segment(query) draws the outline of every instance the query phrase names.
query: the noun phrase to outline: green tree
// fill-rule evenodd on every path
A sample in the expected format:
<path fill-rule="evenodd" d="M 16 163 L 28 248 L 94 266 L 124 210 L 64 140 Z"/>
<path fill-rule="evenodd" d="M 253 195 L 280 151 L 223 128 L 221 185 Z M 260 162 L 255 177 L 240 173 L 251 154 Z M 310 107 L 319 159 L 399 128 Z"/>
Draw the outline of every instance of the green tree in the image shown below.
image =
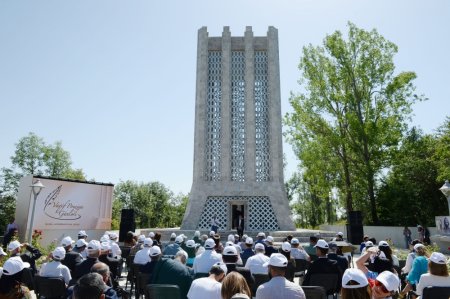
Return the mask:
<path fill-rule="evenodd" d="M 299 67 L 302 72 L 302 81 L 306 92 L 290 99 L 295 112 L 287 116 L 288 124 L 295 133 L 299 126 L 305 131 L 300 134 L 291 134 L 294 140 L 299 136 L 306 135 L 310 138 L 320 140 L 330 153 L 339 157 L 340 175 L 344 180 L 344 190 L 347 194 L 346 208 L 350 211 L 353 199 L 354 185 L 364 186 L 366 196 L 355 199 L 359 201 L 369 200 L 371 221 L 376 224 L 378 220 L 375 194 L 376 178 L 384 167 L 389 166 L 390 153 L 398 144 L 406 127 L 406 122 L 411 112 L 411 105 L 422 98 L 413 93 L 415 89 L 412 82 L 416 76 L 413 72 L 405 72 L 395 75 L 394 55 L 397 51 L 397 46 L 380 35 L 376 30 L 368 31 L 358 28 L 350 22 L 347 40 L 338 30 L 324 39 L 323 46 L 315 47 L 311 45 L 303 48 L 303 53 Z M 305 140 L 300 138 L 299 142 L 303 144 Z M 305 117 L 307 121 L 299 124 Z M 312 115 L 309 119 L 304 114 Z"/>
<path fill-rule="evenodd" d="M 59 178 L 63 177 L 65 173 L 69 172 L 71 169 L 71 164 L 72 164 L 71 160 L 70 153 L 62 148 L 62 144 L 61 141 L 57 141 L 54 145 L 48 145 L 43 147 L 43 163 L 45 167 L 45 174 L 52 177 Z"/>
<path fill-rule="evenodd" d="M 435 147 L 435 151 L 433 157 L 438 169 L 438 175 L 437 179 L 441 184 L 446 180 L 450 180 L 450 118 L 448 115 L 445 121 L 437 130 L 437 135 L 436 133 L 437 141 Z"/>
<path fill-rule="evenodd" d="M 31 132 L 28 135 L 20 139 L 16 146 L 15 155 L 11 157 L 11 161 L 14 168 L 18 168 L 22 173 L 27 174 L 31 174 L 42 175 L 44 171 L 43 171 L 42 167 L 44 162 L 44 158 L 45 144 L 42 138 Z"/>

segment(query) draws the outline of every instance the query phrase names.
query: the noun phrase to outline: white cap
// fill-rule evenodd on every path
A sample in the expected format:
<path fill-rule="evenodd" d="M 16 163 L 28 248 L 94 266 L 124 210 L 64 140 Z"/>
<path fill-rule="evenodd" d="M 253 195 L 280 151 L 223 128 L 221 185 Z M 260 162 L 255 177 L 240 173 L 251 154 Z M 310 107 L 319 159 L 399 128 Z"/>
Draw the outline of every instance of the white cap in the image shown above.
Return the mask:
<path fill-rule="evenodd" d="M 255 250 L 258 250 L 256 249 L 260 250 L 264 250 L 265 252 L 265 246 L 263 244 L 259 243 L 258 243 L 256 244 L 255 245 Z"/>
<path fill-rule="evenodd" d="M 107 234 L 103 235 L 100 239 L 100 242 L 109 242 L 110 240 L 110 239 L 109 235 L 105 235 Z"/>
<path fill-rule="evenodd" d="M 400 283 L 400 281 L 397 275 L 389 271 L 384 271 L 377 276 L 376 279 L 384 285 L 389 292 L 398 290 Z"/>
<path fill-rule="evenodd" d="M 110 243 L 108 242 L 101 242 L 101 250 L 106 251 L 111 249 Z"/>
<path fill-rule="evenodd" d="M 389 244 L 385 241 L 380 241 L 378 245 L 380 247 L 389 247 Z"/>
<path fill-rule="evenodd" d="M 198 231 L 195 231 L 194 236 L 200 237 L 200 231 L 196 230 Z"/>
<path fill-rule="evenodd" d="M 443 254 L 439 252 L 433 252 L 430 257 L 429 259 L 434 263 L 438 264 L 442 264 L 443 265 L 447 264 L 447 259 L 444 254 Z"/>
<path fill-rule="evenodd" d="M 243 293 L 238 293 L 234 294 L 231 298 L 230 296 L 230 299 L 251 299 L 247 294 Z"/>
<path fill-rule="evenodd" d="M 364 287 L 368 285 L 368 280 L 366 276 L 361 270 L 354 268 L 349 268 L 345 270 L 345 271 L 342 278 L 342 287 L 347 289 L 351 289 Z M 358 284 L 352 285 L 347 284 L 351 281 L 354 281 Z"/>
<path fill-rule="evenodd" d="M 234 242 L 235 240 L 235 238 L 233 234 L 229 234 L 227 238 L 228 241 Z"/>
<path fill-rule="evenodd" d="M 194 240 L 190 239 L 191 240 L 187 240 L 186 243 L 186 247 L 193 248 L 195 248 L 196 244 Z"/>
<path fill-rule="evenodd" d="M 299 244 L 300 243 L 298 239 L 297 238 L 293 238 L 291 241 L 291 244 Z"/>
<path fill-rule="evenodd" d="M 153 240 L 150 238 L 145 238 L 143 243 L 145 247 L 151 247 L 153 244 Z"/>
<path fill-rule="evenodd" d="M 324 240 L 323 239 L 319 239 L 314 247 L 318 247 L 324 249 L 328 249 L 329 247 L 328 243 Z"/>
<path fill-rule="evenodd" d="M 9 251 L 12 251 L 18 248 L 20 248 L 21 245 L 19 241 L 15 240 L 15 241 L 10 242 L 7 247 L 8 252 Z"/>
<path fill-rule="evenodd" d="M 85 246 L 89 245 L 88 244 L 84 239 L 78 239 L 75 244 L 76 247 L 79 248 Z"/>
<path fill-rule="evenodd" d="M 64 248 L 65 247 L 59 246 L 61 247 L 57 247 L 53 250 L 52 255 L 54 259 L 63 260 L 65 258 L 66 252 Z"/>
<path fill-rule="evenodd" d="M 225 246 L 232 246 L 235 244 L 233 242 L 229 241 L 228 240 L 225 244 Z"/>
<path fill-rule="evenodd" d="M 425 245 L 421 244 L 422 243 L 418 243 L 416 244 L 415 244 L 413 248 L 414 248 L 414 251 L 416 251 L 420 248 L 425 248 Z"/>
<path fill-rule="evenodd" d="M 81 237 L 87 237 L 88 236 L 84 230 L 80 230 L 78 233 L 78 236 Z"/>
<path fill-rule="evenodd" d="M 3 275 L 12 275 L 16 274 L 21 271 L 25 268 L 29 268 L 30 264 L 26 262 L 23 262 L 21 258 L 15 257 L 11 257 L 13 258 L 10 258 L 4 263 L 3 268 Z"/>
<path fill-rule="evenodd" d="M 344 236 L 343 232 L 339 232 L 338 231 L 337 236 L 343 237 Z"/>
<path fill-rule="evenodd" d="M 139 243 L 143 243 L 144 242 L 146 238 L 145 235 L 141 235 L 143 234 L 139 235 L 138 240 Z"/>
<path fill-rule="evenodd" d="M 114 240 L 118 239 L 118 237 L 117 233 L 112 233 L 109 235 L 110 239 L 110 240 Z"/>
<path fill-rule="evenodd" d="M 251 237 L 247 237 L 245 240 L 245 244 L 252 245 L 253 243 L 253 239 Z"/>
<path fill-rule="evenodd" d="M 7 255 L 4 251 L 2 247 L 0 245 L 0 256 L 6 256 Z"/>
<path fill-rule="evenodd" d="M 226 275 L 228 270 L 226 264 L 225 264 L 222 262 L 218 262 L 216 263 L 211 267 L 218 267 L 216 266 L 220 267 L 225 274 Z"/>
<path fill-rule="evenodd" d="M 291 250 L 291 244 L 288 242 L 283 242 L 281 248 L 284 252 L 290 252 Z"/>
<path fill-rule="evenodd" d="M 272 243 L 274 240 L 275 239 L 271 236 L 267 236 L 266 241 Z"/>
<path fill-rule="evenodd" d="M 171 233 L 170 239 L 175 239 L 176 238 L 176 234 L 175 233 Z"/>
<path fill-rule="evenodd" d="M 176 237 L 175 242 L 178 243 L 182 243 L 183 241 L 183 237 L 184 236 L 180 235 Z"/>
<path fill-rule="evenodd" d="M 215 243 L 213 239 L 209 238 L 205 241 L 204 246 L 206 249 L 210 249 L 214 248 L 216 244 Z"/>
<path fill-rule="evenodd" d="M 215 235 L 215 232 L 214 231 L 210 231 L 209 236 L 211 236 Z"/>
<path fill-rule="evenodd" d="M 154 232 L 150 232 L 148 235 L 148 237 L 153 239 L 155 235 L 155 233 Z"/>
<path fill-rule="evenodd" d="M 150 256 L 154 256 L 161 255 L 161 250 L 159 246 L 152 246 L 150 249 L 149 254 Z"/>
<path fill-rule="evenodd" d="M 222 254 L 222 255 L 227 256 L 237 256 L 238 254 L 236 249 L 235 246 L 231 245 L 232 246 L 226 246 L 223 251 Z"/>
<path fill-rule="evenodd" d="M 365 243 L 365 247 L 370 247 L 374 246 L 373 242 L 372 241 L 368 241 L 366 242 Z"/>
<path fill-rule="evenodd" d="M 95 240 L 91 240 L 88 244 L 87 246 L 87 250 L 90 251 L 100 250 L 101 249 L 101 245 L 99 241 Z"/>
<path fill-rule="evenodd" d="M 265 239 L 266 236 L 264 232 L 259 232 L 257 235 L 257 237 L 264 237 Z"/>
<path fill-rule="evenodd" d="M 70 236 L 68 236 L 64 237 L 61 241 L 61 246 L 66 247 L 73 244 L 74 242 Z"/>
<path fill-rule="evenodd" d="M 283 254 L 279 253 L 275 253 L 271 254 L 269 261 L 263 264 L 264 267 L 266 267 L 269 265 L 277 267 L 287 267 L 288 263 L 288 261 L 286 257 Z"/>

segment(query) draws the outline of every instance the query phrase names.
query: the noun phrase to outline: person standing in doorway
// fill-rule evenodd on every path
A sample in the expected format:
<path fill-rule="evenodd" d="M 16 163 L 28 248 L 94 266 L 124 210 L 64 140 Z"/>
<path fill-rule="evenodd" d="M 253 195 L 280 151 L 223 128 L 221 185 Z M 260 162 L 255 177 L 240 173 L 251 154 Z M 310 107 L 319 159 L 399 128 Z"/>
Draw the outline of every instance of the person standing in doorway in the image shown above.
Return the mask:
<path fill-rule="evenodd" d="M 217 216 L 216 214 L 214 215 L 213 216 L 211 220 L 211 231 L 214 231 L 217 235 L 218 228 L 220 224 L 221 223 L 217 220 Z"/>
<path fill-rule="evenodd" d="M 244 217 L 243 214 L 240 214 L 238 222 L 237 231 L 237 232 L 239 236 L 239 240 L 241 240 L 243 235 L 245 223 L 244 221 Z"/>

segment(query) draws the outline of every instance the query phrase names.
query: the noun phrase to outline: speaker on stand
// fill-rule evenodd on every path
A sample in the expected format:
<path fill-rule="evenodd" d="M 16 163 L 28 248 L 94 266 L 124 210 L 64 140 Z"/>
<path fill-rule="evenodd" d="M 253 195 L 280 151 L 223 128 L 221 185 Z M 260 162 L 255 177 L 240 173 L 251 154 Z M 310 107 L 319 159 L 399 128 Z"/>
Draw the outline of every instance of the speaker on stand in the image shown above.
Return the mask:
<path fill-rule="evenodd" d="M 360 244 L 363 240 L 364 233 L 363 228 L 362 215 L 361 211 L 350 211 L 348 215 L 348 221 L 346 225 L 347 231 L 347 239 L 350 243 L 355 244 Z"/>
<path fill-rule="evenodd" d="M 134 232 L 135 230 L 135 221 L 134 210 L 132 209 L 122 209 L 121 214 L 120 228 L 119 235 L 119 242 L 123 242 L 125 239 L 128 231 L 130 231 Z"/>

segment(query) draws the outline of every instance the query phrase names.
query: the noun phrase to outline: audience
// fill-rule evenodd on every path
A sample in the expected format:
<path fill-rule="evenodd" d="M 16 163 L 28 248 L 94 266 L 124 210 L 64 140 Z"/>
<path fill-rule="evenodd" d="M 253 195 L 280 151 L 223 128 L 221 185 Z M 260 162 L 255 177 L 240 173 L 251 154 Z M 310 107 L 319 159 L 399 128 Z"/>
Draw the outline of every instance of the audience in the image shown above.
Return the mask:
<path fill-rule="evenodd" d="M 348 259 L 345 257 L 337 254 L 338 247 L 336 243 L 334 242 L 330 242 L 329 245 L 329 250 L 327 256 L 330 260 L 332 260 L 336 261 L 338 266 L 342 273 L 348 268 Z"/>
<path fill-rule="evenodd" d="M 81 277 L 78 281 L 78 283 L 74 286 L 73 291 L 73 299 L 101 299 L 105 298 L 104 291 L 108 289 L 103 280 L 101 275 L 97 273 L 87 273 Z"/>
<path fill-rule="evenodd" d="M 68 285 L 71 279 L 71 275 L 70 271 L 68 267 L 60 262 L 65 259 L 66 252 L 63 246 L 55 248 L 51 254 L 52 261 L 48 263 L 44 263 L 41 267 L 40 272 L 40 276 L 47 277 L 62 277 L 64 280 L 66 285 Z"/>
<path fill-rule="evenodd" d="M 267 266 L 263 265 L 269 261 L 269 256 L 268 258 L 265 254 L 265 249 L 263 245 L 259 243 L 255 245 L 255 255 L 250 257 L 247 261 L 245 265 L 245 268 L 250 270 L 250 271 L 252 275 L 257 274 L 267 274 L 268 272 Z"/>
<path fill-rule="evenodd" d="M 292 238 L 290 242 L 291 246 L 291 258 L 296 259 L 301 259 L 309 261 L 311 260 L 310 256 L 308 254 L 300 244 L 299 240 L 296 238 Z"/>
<path fill-rule="evenodd" d="M 143 248 L 137 252 L 134 258 L 133 263 L 136 264 L 144 265 L 149 262 L 150 262 L 150 258 L 149 255 L 151 246 L 152 248 L 153 242 L 151 238 L 145 238 L 144 242 L 143 243 Z"/>
<path fill-rule="evenodd" d="M 77 252 L 72 250 L 72 246 L 74 242 L 70 236 L 68 236 L 63 238 L 61 242 L 61 246 L 65 249 L 65 258 L 60 262 L 64 265 L 71 271 L 71 274 L 73 274 L 75 270 L 75 267 L 83 261 L 83 258 L 81 254 Z M 84 239 L 83 238 L 79 239 L 84 241 Z"/>
<path fill-rule="evenodd" d="M 222 262 L 222 257 L 221 255 L 216 253 L 214 249 L 215 245 L 216 245 L 213 239 L 210 238 L 205 241 L 204 249 L 206 250 L 204 252 L 196 256 L 195 261 L 194 259 L 193 267 L 194 273 L 208 273 L 212 266 L 213 265 L 219 262 Z"/>
<path fill-rule="evenodd" d="M 231 299 L 234 295 L 239 294 L 239 295 L 243 294 L 251 298 L 252 294 L 250 288 L 245 279 L 240 273 L 236 272 L 232 272 L 227 274 L 222 283 L 221 293 L 222 299 Z"/>
<path fill-rule="evenodd" d="M 22 259 L 16 257 L 12 257 L 5 261 L 3 268 L 3 273 L 0 279 L 0 298 L 22 298 L 31 299 L 30 290 L 26 286 L 22 284 L 22 273 L 25 268 L 29 268 L 30 264 L 22 261 Z"/>
<path fill-rule="evenodd" d="M 368 280 L 364 273 L 361 270 L 353 268 L 348 268 L 344 273 L 342 278 L 340 298 L 343 299 L 371 299 L 372 292 L 371 291 Z"/>
<path fill-rule="evenodd" d="M 227 267 L 222 263 L 215 263 L 211 268 L 209 272 L 209 276 L 201 278 L 195 279 L 192 283 L 187 296 L 190 299 L 221 299 L 221 289 L 222 285 L 221 283 L 227 273 Z"/>
<path fill-rule="evenodd" d="M 82 262 L 75 267 L 73 278 L 77 279 L 86 274 L 90 273 L 91 268 L 94 264 L 99 262 L 98 257 L 100 256 L 101 246 L 100 242 L 96 240 L 92 240 L 88 243 L 87 250 L 87 259 Z"/>
<path fill-rule="evenodd" d="M 279 248 L 279 253 L 280 253 L 285 256 L 288 261 L 287 270 L 286 268 L 285 275 L 286 279 L 292 282 L 294 281 L 295 273 L 296 266 L 295 259 L 291 258 L 291 246 L 289 242 L 283 242 L 283 243 L 280 249 Z"/>
<path fill-rule="evenodd" d="M 437 252 L 433 252 L 430 257 L 428 263 L 428 270 L 429 272 L 422 275 L 417 285 L 416 291 L 417 295 L 421 296 L 425 287 L 431 286 L 442 287 L 440 286 L 446 287 L 450 286 L 450 278 L 447 266 L 448 261 L 446 257 L 441 253 Z"/>
<path fill-rule="evenodd" d="M 7 249 L 9 251 L 10 257 L 19 257 L 21 258 L 23 262 L 31 264 L 30 265 L 31 270 L 32 268 L 33 274 L 37 273 L 36 262 L 36 260 L 40 258 L 43 254 L 36 248 L 27 243 L 22 244 L 18 241 L 13 241 L 8 244 Z M 23 253 L 22 254 L 22 249 L 23 249 L 25 248 L 27 252 Z"/>
<path fill-rule="evenodd" d="M 406 283 L 407 283 L 405 287 L 400 294 L 401 297 L 404 297 L 409 291 L 413 289 L 415 285 L 419 282 L 421 275 L 427 273 L 428 267 L 428 261 L 425 255 L 426 253 L 426 249 L 424 245 L 419 243 L 419 244 L 414 245 L 414 250 L 416 253 L 416 257 L 414 260 L 413 265 L 409 273 L 406 278 Z"/>

